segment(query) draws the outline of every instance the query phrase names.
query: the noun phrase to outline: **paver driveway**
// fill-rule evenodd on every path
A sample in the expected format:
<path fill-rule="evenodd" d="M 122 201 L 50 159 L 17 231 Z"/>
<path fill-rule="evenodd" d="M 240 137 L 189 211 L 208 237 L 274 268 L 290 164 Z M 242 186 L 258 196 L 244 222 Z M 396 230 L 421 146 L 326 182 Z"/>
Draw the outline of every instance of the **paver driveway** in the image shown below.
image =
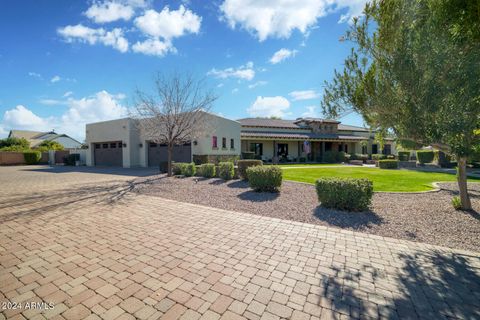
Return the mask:
<path fill-rule="evenodd" d="M 410 318 L 440 319 L 445 318 L 479 319 L 480 315 L 480 254 L 449 249 L 312 225 L 232 212 L 130 193 L 135 172 L 125 175 L 103 175 L 85 172 L 49 173 L 18 168 L 0 168 L 0 301 L 23 302 L 22 308 L 1 311 L 0 318 L 115 319 L 227 319 Z M 55 306 L 46 310 L 26 309 L 26 302 L 32 301 L 51 303 Z"/>

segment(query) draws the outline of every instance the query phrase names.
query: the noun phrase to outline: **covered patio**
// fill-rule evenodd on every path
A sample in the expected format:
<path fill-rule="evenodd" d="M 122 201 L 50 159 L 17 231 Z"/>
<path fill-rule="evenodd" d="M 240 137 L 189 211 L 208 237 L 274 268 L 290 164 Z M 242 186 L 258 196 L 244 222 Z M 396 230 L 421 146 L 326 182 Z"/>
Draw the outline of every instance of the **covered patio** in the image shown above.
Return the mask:
<path fill-rule="evenodd" d="M 342 151 L 348 153 L 367 153 L 367 145 L 372 143 L 369 138 L 360 136 L 332 134 L 300 133 L 289 133 L 253 132 L 250 131 L 241 133 L 242 143 L 242 152 L 254 152 L 256 158 L 268 162 L 276 163 L 281 162 L 322 162 L 326 152 L 331 151 Z"/>

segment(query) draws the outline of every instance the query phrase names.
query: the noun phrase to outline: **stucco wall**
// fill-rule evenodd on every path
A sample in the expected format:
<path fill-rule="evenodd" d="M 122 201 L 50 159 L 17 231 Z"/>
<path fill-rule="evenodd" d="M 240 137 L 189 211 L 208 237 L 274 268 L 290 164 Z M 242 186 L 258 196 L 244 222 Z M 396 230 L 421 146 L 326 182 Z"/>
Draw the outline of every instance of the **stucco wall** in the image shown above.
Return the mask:
<path fill-rule="evenodd" d="M 116 120 L 86 124 L 86 143 L 88 146 L 88 151 L 86 157 L 86 163 L 89 167 L 94 165 L 94 144 L 99 142 L 120 141 L 126 145 L 126 147 L 122 148 L 123 163 L 123 167 L 132 167 L 131 158 L 130 141 L 131 139 L 129 130 L 131 119 L 119 119 Z"/>

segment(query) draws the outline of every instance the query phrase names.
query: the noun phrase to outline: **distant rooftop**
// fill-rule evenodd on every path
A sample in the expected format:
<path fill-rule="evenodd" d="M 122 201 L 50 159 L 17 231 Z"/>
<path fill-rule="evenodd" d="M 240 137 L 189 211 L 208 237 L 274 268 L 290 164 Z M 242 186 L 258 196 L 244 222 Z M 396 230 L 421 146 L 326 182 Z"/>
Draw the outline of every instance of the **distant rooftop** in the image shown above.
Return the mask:
<path fill-rule="evenodd" d="M 242 126 L 249 127 L 279 128 L 284 129 L 306 129 L 299 124 L 303 121 L 306 122 L 315 122 L 334 123 L 338 123 L 338 129 L 345 131 L 354 131 L 367 132 L 370 130 L 363 127 L 348 125 L 341 124 L 339 121 L 326 119 L 316 118 L 298 118 L 294 120 L 273 119 L 265 118 L 244 118 L 242 119 L 236 120 L 241 123 Z"/>

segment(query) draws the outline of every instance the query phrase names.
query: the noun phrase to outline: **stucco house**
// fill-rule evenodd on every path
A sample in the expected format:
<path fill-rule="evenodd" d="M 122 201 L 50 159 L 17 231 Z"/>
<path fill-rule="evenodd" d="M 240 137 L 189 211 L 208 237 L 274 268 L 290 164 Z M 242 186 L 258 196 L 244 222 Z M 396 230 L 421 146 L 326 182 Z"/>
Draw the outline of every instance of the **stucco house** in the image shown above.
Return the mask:
<path fill-rule="evenodd" d="M 8 137 L 24 138 L 29 141 L 31 149 L 32 148 L 38 147 L 42 142 L 47 141 L 54 141 L 60 144 L 66 149 L 72 150 L 73 149 L 78 149 L 82 147 L 82 143 L 71 137 L 65 134 L 60 134 L 53 131 L 47 132 L 34 131 L 26 130 L 10 130 Z"/>
<path fill-rule="evenodd" d="M 256 118 L 246 118 L 238 120 L 242 127 L 241 132 L 242 152 L 254 152 L 256 157 L 266 161 L 273 161 L 281 159 L 289 161 L 297 161 L 302 157 L 307 161 L 320 162 L 325 151 L 343 151 L 347 153 L 372 154 L 380 153 L 387 154 L 395 154 L 396 150 L 394 140 L 387 138 L 382 151 L 374 139 L 374 132 L 362 127 L 345 125 L 338 121 L 315 118 L 298 118 L 294 120 L 287 120 Z"/>
<path fill-rule="evenodd" d="M 161 162 L 167 161 L 167 146 L 154 143 L 148 140 L 140 131 L 133 118 L 126 118 L 116 120 L 86 124 L 86 142 L 88 149 L 86 160 L 86 165 L 136 167 L 159 166 Z M 240 134 L 241 126 L 239 122 L 208 113 L 206 117 L 208 132 L 195 139 L 190 143 L 174 147 L 173 161 L 182 162 L 190 162 L 199 157 L 240 156 Z"/>
<path fill-rule="evenodd" d="M 329 150 L 368 154 L 375 153 L 396 154 L 395 145 L 393 139 L 387 139 L 383 150 L 379 150 L 379 146 L 374 140 L 374 133 L 362 127 L 344 125 L 337 121 L 312 118 L 299 118 L 295 120 L 284 120 L 253 118 L 246 118 L 235 121 L 209 113 L 207 118 L 209 130 L 189 143 L 174 147 L 173 160 L 179 162 L 187 162 L 200 160 L 204 161 L 223 157 L 240 156 L 242 152 L 254 152 L 256 157 L 268 162 L 274 162 L 281 159 L 289 161 L 297 161 L 302 157 L 307 161 L 320 162 L 324 153 Z M 135 124 L 136 120 L 129 118 L 86 124 L 86 142 L 88 149 L 86 160 L 87 165 L 135 167 L 157 166 L 162 162 L 167 161 L 167 147 L 151 142 L 143 135 Z"/>

